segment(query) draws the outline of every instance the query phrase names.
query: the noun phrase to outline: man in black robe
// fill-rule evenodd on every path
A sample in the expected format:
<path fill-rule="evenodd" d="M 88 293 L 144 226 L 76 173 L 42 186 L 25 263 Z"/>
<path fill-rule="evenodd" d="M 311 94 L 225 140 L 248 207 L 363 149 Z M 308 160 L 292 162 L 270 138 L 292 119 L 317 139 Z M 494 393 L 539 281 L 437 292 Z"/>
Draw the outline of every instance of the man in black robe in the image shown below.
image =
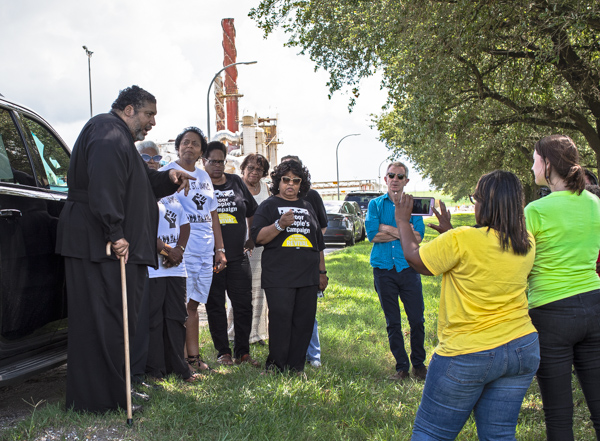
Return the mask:
<path fill-rule="evenodd" d="M 156 98 L 136 85 L 121 91 L 113 104 L 110 113 L 98 115 L 89 120 L 82 130 L 73 148 L 68 176 L 69 194 L 59 219 L 57 245 L 57 252 L 65 257 L 69 317 L 66 407 L 79 411 L 102 412 L 120 407 L 126 409 L 126 392 L 121 282 L 119 256 L 125 256 L 130 340 L 133 341 L 138 310 L 148 266 L 158 267 L 156 241 L 158 220 L 157 199 L 184 189 L 187 195 L 190 176 L 183 172 L 172 170 L 161 172 L 149 169 L 138 153 L 134 142 L 143 139 L 155 124 Z M 106 245 L 111 242 L 112 256 L 106 256 Z"/>

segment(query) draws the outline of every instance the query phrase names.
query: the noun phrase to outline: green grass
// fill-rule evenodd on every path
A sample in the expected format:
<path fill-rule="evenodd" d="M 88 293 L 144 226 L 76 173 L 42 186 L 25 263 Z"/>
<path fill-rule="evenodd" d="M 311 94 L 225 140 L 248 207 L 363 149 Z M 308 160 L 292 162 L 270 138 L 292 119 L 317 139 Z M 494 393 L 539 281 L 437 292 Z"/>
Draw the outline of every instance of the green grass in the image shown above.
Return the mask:
<path fill-rule="evenodd" d="M 260 375 L 261 370 L 247 366 L 218 369 L 221 374 L 207 376 L 200 384 L 190 385 L 170 378 L 163 391 L 150 391 L 152 398 L 141 416 L 135 416 L 132 429 L 125 425 L 126 416 L 123 412 L 97 416 L 65 412 L 62 405 L 51 405 L 38 409 L 15 428 L 0 434 L 1 440 L 68 439 L 101 439 L 144 440 L 365 440 L 408 440 L 424 384 L 411 380 L 401 384 L 387 382 L 386 377 L 394 372 L 394 361 L 388 346 L 384 318 L 374 289 L 369 259 L 371 244 L 364 242 L 327 256 L 327 266 L 331 281 L 324 298 L 319 300 L 318 310 L 323 366 L 320 370 L 308 367 L 304 378 L 292 374 L 274 375 Z M 520 416 L 516 439 L 537 441 L 545 438 L 541 400 L 535 381 L 527 393 Z M 441 277 L 423 277 L 426 312 L 426 345 L 428 361 L 437 342 L 436 329 Z M 595 439 L 584 398 L 574 378 L 575 438 L 579 440 Z M 201 335 L 204 357 L 214 365 L 215 355 L 208 330 L 203 329 Z M 477 440 L 475 422 L 470 418 L 458 439 Z M 453 215 L 453 225 L 474 225 L 474 215 Z M 266 357 L 267 347 L 252 345 L 252 355 L 263 362 Z M 46 431 L 62 433 L 62 438 L 44 438 Z M 427 228 L 425 240 L 430 240 L 438 234 Z"/>

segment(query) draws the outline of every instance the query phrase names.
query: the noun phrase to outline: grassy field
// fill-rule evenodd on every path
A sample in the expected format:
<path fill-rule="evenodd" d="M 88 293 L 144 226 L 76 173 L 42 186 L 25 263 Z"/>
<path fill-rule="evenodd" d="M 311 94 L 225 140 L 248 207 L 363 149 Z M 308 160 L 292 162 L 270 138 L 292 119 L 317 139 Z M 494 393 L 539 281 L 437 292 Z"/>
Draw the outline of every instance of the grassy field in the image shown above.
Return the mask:
<path fill-rule="evenodd" d="M 364 242 L 331 254 L 327 258 L 327 266 L 331 281 L 324 298 L 319 300 L 318 310 L 323 366 L 320 370 L 308 366 L 304 376 L 290 375 L 261 375 L 261 370 L 246 366 L 219 369 L 219 374 L 207 375 L 200 384 L 191 385 L 172 379 L 163 383 L 164 390 L 150 391 L 152 398 L 141 416 L 135 416 L 132 429 L 125 425 L 126 416 L 123 412 L 99 416 L 66 412 L 57 404 L 38 409 L 17 427 L 0 434 L 2 440 L 94 439 L 99 440 L 344 440 L 408 440 L 424 384 L 411 379 L 403 384 L 389 382 L 386 377 L 394 372 L 394 361 L 388 347 L 384 318 L 374 289 L 369 259 L 371 244 Z M 537 441 L 545 439 L 541 399 L 535 381 L 527 393 L 520 416 L 516 439 Z M 423 277 L 426 312 L 426 347 L 429 360 L 436 343 L 436 329 L 441 277 Z M 575 422 L 575 440 L 595 440 L 583 396 L 574 378 Z M 206 328 L 201 335 L 204 356 L 214 367 L 215 354 Z M 458 439 L 477 440 L 474 422 L 470 418 Z M 453 217 L 454 225 L 474 225 L 473 215 L 457 215 Z M 252 355 L 263 362 L 266 357 L 267 348 L 253 344 Z M 428 228 L 425 240 L 430 240 L 438 234 Z"/>

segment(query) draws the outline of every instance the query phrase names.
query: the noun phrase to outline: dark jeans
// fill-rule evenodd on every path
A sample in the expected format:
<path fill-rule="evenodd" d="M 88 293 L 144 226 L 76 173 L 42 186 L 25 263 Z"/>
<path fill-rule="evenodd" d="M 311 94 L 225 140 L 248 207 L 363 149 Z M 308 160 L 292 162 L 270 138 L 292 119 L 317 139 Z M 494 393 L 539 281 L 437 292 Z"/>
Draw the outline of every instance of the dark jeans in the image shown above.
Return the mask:
<path fill-rule="evenodd" d="M 388 338 L 391 351 L 396 360 L 396 371 L 408 371 L 411 363 L 416 368 L 424 366 L 426 355 L 424 344 L 425 335 L 424 328 L 424 305 L 420 275 L 410 267 L 398 272 L 394 269 L 389 270 L 373 268 L 375 290 L 378 294 L 386 320 Z M 398 298 L 402 301 L 410 326 L 410 338 L 411 350 L 410 361 L 405 349 L 401 321 L 401 316 Z"/>
<path fill-rule="evenodd" d="M 298 288 L 265 288 L 269 311 L 269 353 L 266 364 L 267 369 L 275 367 L 279 370 L 288 369 L 298 371 L 303 371 L 306 359 L 306 354 L 311 338 L 314 325 L 317 305 L 317 295 L 318 285 Z"/>
<path fill-rule="evenodd" d="M 186 277 L 160 277 L 149 279 L 150 302 L 149 325 L 149 345 L 147 361 L 145 368 L 146 373 L 157 378 L 173 373 L 184 379 L 190 378 L 191 374 L 184 356 L 184 349 L 186 334 L 185 322 L 187 318 L 186 299 Z"/>
<path fill-rule="evenodd" d="M 548 440 L 570 441 L 574 439 L 572 427 L 573 403 L 571 379 L 573 365 L 577 375 L 589 409 L 597 438 L 600 438 L 600 289 L 570 297 L 531 309 L 529 313 L 533 323 L 539 332 L 541 359 L 537 377 L 542 397 Z"/>
<path fill-rule="evenodd" d="M 227 314 L 225 304 L 225 290 L 230 300 L 233 310 L 235 335 L 234 340 L 234 358 L 240 358 L 249 352 L 249 338 L 252 321 L 252 279 L 251 270 L 248 258 L 244 255 L 242 259 L 227 263 L 227 267 L 218 273 L 214 273 L 206 306 L 209 328 L 215 348 L 218 352 L 218 357 L 225 354 L 231 354 L 227 332 Z"/>

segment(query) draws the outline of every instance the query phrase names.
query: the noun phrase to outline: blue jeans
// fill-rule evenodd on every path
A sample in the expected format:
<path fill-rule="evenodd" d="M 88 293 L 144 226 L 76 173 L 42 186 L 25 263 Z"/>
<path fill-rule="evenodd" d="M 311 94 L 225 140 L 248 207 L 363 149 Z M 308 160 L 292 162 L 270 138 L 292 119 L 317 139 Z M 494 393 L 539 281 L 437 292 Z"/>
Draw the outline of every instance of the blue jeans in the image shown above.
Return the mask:
<path fill-rule="evenodd" d="M 570 441 L 574 439 L 572 426 L 573 419 L 572 374 L 573 365 L 588 406 L 596 433 L 596 437 L 600 439 L 600 289 L 563 299 L 531 309 L 529 313 L 533 323 L 540 335 L 541 364 L 537 374 L 537 380 L 541 391 L 548 440 Z"/>
<path fill-rule="evenodd" d="M 412 440 L 455 440 L 473 410 L 479 440 L 514 440 L 518 416 L 523 399 L 539 365 L 540 356 L 537 333 L 532 333 L 493 349 L 458 356 L 446 357 L 435 354 L 430 362 L 422 398 L 414 424 Z"/>
<path fill-rule="evenodd" d="M 408 371 L 411 363 L 416 368 L 424 366 L 426 355 L 424 344 L 425 335 L 424 328 L 424 305 L 420 275 L 410 267 L 398 272 L 394 268 L 390 270 L 373 268 L 375 290 L 378 294 L 381 305 L 385 316 L 389 343 L 391 351 L 396 361 L 396 371 Z M 410 326 L 410 342 L 411 348 L 410 363 L 404 344 L 399 303 L 398 298 L 402 301 Z"/>
<path fill-rule="evenodd" d="M 311 362 L 312 361 L 321 361 L 321 353 L 319 337 L 318 330 L 318 323 L 315 317 L 313 330 L 311 339 L 307 350 L 306 357 L 307 361 Z"/>

